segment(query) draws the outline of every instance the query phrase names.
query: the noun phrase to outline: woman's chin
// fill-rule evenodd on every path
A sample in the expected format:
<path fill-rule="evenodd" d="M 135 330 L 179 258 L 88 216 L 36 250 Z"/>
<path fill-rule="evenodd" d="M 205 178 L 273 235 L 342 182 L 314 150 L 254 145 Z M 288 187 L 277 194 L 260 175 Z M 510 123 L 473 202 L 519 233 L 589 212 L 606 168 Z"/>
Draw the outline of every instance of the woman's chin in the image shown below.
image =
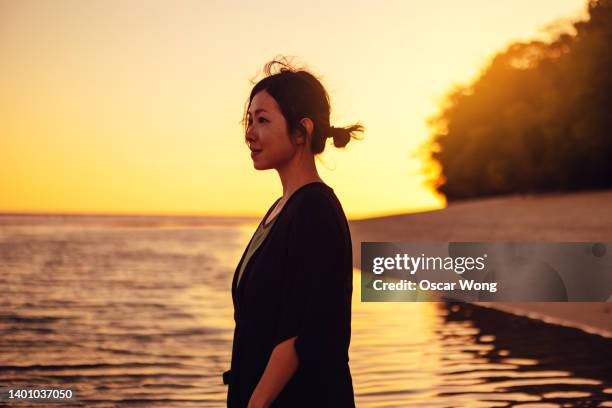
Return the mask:
<path fill-rule="evenodd" d="M 265 163 L 261 163 L 261 162 L 254 161 L 253 163 L 253 167 L 257 170 L 266 170 L 271 168 L 270 166 L 266 166 Z"/>

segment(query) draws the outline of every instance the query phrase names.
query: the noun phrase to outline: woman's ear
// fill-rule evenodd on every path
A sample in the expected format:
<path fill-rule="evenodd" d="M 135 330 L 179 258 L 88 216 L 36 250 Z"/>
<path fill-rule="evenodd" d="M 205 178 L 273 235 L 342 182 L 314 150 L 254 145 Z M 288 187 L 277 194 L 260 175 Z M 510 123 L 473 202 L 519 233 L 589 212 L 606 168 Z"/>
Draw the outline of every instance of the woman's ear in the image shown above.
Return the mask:
<path fill-rule="evenodd" d="M 306 136 L 307 145 L 310 145 L 310 142 L 312 138 L 313 128 L 314 130 L 314 124 L 311 119 L 307 118 L 300 119 L 300 123 L 306 131 L 306 135 L 302 134 L 303 133 L 298 134 L 297 139 L 297 143 L 299 144 L 303 144 L 304 142 L 304 136 Z"/>

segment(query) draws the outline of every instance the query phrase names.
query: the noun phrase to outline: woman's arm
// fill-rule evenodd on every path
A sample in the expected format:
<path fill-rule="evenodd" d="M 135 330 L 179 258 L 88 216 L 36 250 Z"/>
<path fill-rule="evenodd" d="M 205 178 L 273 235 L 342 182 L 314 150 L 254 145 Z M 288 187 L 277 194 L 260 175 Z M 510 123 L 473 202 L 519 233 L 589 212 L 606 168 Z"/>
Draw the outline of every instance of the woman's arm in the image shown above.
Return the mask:
<path fill-rule="evenodd" d="M 294 374 L 298 367 L 299 361 L 294 345 L 295 340 L 298 336 L 295 336 L 278 344 L 273 350 L 264 372 L 249 401 L 248 408 L 267 408 L 274 400 Z"/>

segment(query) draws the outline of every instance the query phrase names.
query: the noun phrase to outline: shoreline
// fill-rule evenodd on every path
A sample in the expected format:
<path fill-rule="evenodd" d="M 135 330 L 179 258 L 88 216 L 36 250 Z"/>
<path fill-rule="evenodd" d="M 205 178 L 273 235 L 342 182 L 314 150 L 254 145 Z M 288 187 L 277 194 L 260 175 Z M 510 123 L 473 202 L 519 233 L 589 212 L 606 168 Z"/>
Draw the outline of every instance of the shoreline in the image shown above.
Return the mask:
<path fill-rule="evenodd" d="M 612 242 L 612 190 L 532 195 L 517 195 L 469 200 L 452 203 L 444 209 L 379 217 L 349 221 L 353 243 L 353 266 L 360 270 L 361 242 L 456 242 L 460 241 L 493 242 L 513 241 L 534 242 Z M 473 302 L 477 305 L 496 309 L 558 325 L 578 328 L 586 332 L 612 338 L 612 302 Z"/>

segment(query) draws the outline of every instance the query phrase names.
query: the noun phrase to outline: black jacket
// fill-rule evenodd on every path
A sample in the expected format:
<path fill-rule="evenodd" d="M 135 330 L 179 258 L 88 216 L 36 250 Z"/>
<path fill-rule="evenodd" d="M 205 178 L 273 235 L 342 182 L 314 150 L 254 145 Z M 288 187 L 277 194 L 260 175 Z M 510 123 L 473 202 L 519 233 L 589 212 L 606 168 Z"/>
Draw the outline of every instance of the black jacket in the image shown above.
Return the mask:
<path fill-rule="evenodd" d="M 341 205 L 332 189 L 324 183 L 314 182 L 302 186 L 290 196 L 265 239 L 247 264 L 237 288 L 237 274 L 244 259 L 244 253 L 237 267 L 232 284 L 235 327 L 230 370 L 223 374 L 224 383 L 228 384 L 227 407 L 246 407 L 253 391 L 261 378 L 274 347 L 285 340 L 297 336 L 295 346 L 299 361 L 298 369 L 270 407 L 354 407 L 354 396 L 348 356 L 351 328 L 352 264 L 352 249 L 349 227 Z M 262 223 L 273 209 L 273 204 L 262 221 Z"/>

